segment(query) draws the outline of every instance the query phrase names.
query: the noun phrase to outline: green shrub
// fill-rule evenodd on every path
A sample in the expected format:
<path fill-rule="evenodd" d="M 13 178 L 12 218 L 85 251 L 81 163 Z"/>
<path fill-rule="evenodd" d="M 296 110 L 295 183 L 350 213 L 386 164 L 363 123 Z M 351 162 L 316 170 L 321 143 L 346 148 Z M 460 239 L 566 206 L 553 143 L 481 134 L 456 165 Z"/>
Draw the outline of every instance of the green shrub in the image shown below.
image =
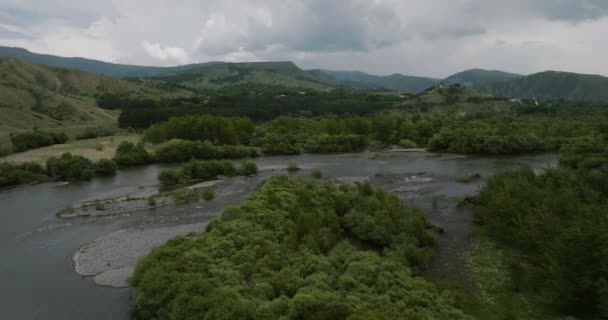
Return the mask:
<path fill-rule="evenodd" d="M 312 171 L 311 176 L 316 179 L 320 179 L 323 178 L 323 174 L 322 174 L 321 170 L 317 169 Z"/>
<path fill-rule="evenodd" d="M 159 172 L 158 177 L 158 179 L 160 183 L 163 188 L 168 188 L 176 186 L 180 184 L 181 182 L 181 176 L 179 172 L 179 171 L 171 169 L 167 169 Z"/>
<path fill-rule="evenodd" d="M 17 165 L 6 162 L 0 162 L 0 187 L 11 186 L 21 184 L 39 182 L 47 180 L 49 178 L 46 173 L 45 169 L 37 163 L 29 162 Z"/>
<path fill-rule="evenodd" d="M 202 192 L 202 198 L 206 201 L 210 201 L 214 199 L 216 193 L 214 188 L 204 188 Z"/>
<path fill-rule="evenodd" d="M 134 144 L 127 141 L 123 141 L 118 147 L 115 155 L 114 160 L 118 166 L 125 167 L 143 165 L 148 164 L 152 162 L 152 158 L 147 151 L 142 143 Z"/>
<path fill-rule="evenodd" d="M 115 162 L 113 160 L 107 159 L 99 159 L 95 164 L 95 174 L 103 176 L 108 175 L 112 175 L 116 173 L 117 166 Z"/>
<path fill-rule="evenodd" d="M 239 171 L 241 175 L 253 175 L 258 173 L 258 168 L 255 162 L 249 159 L 246 159 L 242 164 L 240 169 Z"/>
<path fill-rule="evenodd" d="M 13 134 L 11 137 L 11 141 L 13 145 L 13 150 L 16 152 L 22 152 L 27 150 L 39 148 L 56 144 L 61 144 L 67 142 L 67 137 L 65 133 L 49 133 L 38 131 L 32 131 L 34 132 L 29 132 L 17 134 Z"/>
<path fill-rule="evenodd" d="M 408 139 L 403 139 L 399 141 L 399 145 L 404 148 L 417 148 L 418 146 L 416 142 L 412 140 Z"/>
<path fill-rule="evenodd" d="M 300 169 L 296 161 L 290 160 L 289 162 L 288 160 L 287 171 L 292 172 L 299 171 Z"/>
<path fill-rule="evenodd" d="M 70 153 L 65 153 L 58 157 L 52 157 L 47 160 L 46 165 L 46 170 L 49 175 L 50 176 L 56 179 L 65 181 L 88 180 L 95 175 L 95 166 L 92 161 L 81 156 L 73 155 Z"/>

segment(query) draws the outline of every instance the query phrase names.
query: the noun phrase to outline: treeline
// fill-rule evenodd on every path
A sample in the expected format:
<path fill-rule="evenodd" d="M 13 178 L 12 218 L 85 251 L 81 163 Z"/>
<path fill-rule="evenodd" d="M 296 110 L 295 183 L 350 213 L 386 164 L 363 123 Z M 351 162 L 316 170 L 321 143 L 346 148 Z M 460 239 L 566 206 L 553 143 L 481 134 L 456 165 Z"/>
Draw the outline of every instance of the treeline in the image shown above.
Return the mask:
<path fill-rule="evenodd" d="M 333 90 L 329 92 L 320 92 L 312 90 L 251 86 L 239 86 L 231 88 L 226 88 L 219 91 L 207 90 L 197 97 L 156 100 L 131 98 L 127 96 L 105 94 L 98 96 L 97 100 L 99 107 L 123 110 L 119 119 L 120 127 L 146 128 L 153 124 L 162 122 L 176 116 L 197 115 L 204 114 L 229 117 L 247 117 L 257 122 L 269 121 L 279 116 L 288 115 L 318 116 L 330 113 L 339 114 L 366 115 L 391 108 L 400 101 L 400 97 L 367 92 L 342 90 Z"/>
<path fill-rule="evenodd" d="M 102 159 L 95 162 L 81 156 L 65 153 L 58 157 L 52 157 L 48 159 L 44 167 L 36 163 L 13 164 L 6 162 L 0 162 L 0 187 L 48 181 L 73 181 L 88 180 L 93 177 L 114 174 L 119 167 L 124 168 L 155 163 L 170 163 L 183 162 L 193 159 L 207 160 L 216 159 L 240 159 L 258 157 L 260 153 L 259 148 L 242 146 L 215 146 L 206 141 L 178 141 L 164 145 L 152 153 L 148 152 L 142 143 L 134 143 L 123 141 L 118 147 L 113 159 Z"/>
<path fill-rule="evenodd" d="M 397 143 L 407 139 L 424 146 L 435 131 L 434 124 L 420 117 L 408 120 L 404 118 L 390 114 L 378 114 L 372 117 L 326 115 L 316 119 L 301 117 L 280 117 L 261 125 L 256 126 L 246 118 L 228 118 L 208 116 L 208 115 L 173 118 L 167 122 L 153 126 L 144 132 L 144 140 L 155 142 L 167 141 L 172 139 L 199 140 L 211 141 L 217 144 L 242 144 L 261 148 L 262 152 L 268 155 L 291 154 L 298 154 L 303 152 L 318 153 L 346 152 L 361 151 L 372 141 L 382 145 Z M 187 154 L 191 153 L 185 147 L 183 149 Z"/>
<path fill-rule="evenodd" d="M 157 175 L 162 188 L 172 188 L 177 186 L 193 184 L 197 182 L 212 180 L 216 179 L 220 176 L 225 176 L 229 177 L 239 175 L 250 175 L 258 173 L 257 165 L 252 160 L 245 160 L 238 170 L 230 160 L 191 160 L 184 164 L 178 169 L 167 169 L 162 171 Z"/>
<path fill-rule="evenodd" d="M 209 224 L 205 233 L 176 238 L 155 249 L 138 263 L 130 282 L 134 289 L 135 315 L 137 319 L 254 319 L 325 319 L 329 320 L 386 319 L 465 319 L 464 315 L 452 305 L 450 298 L 416 275 L 427 267 L 432 256 L 433 236 L 426 231 L 424 213 L 417 209 L 405 206 L 399 199 L 368 184 L 349 185 L 319 180 L 292 180 L 281 176 L 269 179 L 239 207 L 229 208 Z"/>
<path fill-rule="evenodd" d="M 176 139 L 212 141 L 217 144 L 239 144 L 260 147 L 263 153 L 269 155 L 311 153 L 353 152 L 362 150 L 369 146 L 377 146 L 400 145 L 404 147 L 427 147 L 432 150 L 462 153 L 487 154 L 517 154 L 554 151 L 578 137 L 588 135 L 593 129 L 589 126 L 583 126 L 577 121 L 516 121 L 508 118 L 470 119 L 455 120 L 438 114 L 421 115 L 417 114 L 412 116 L 390 113 L 380 113 L 370 117 L 328 115 L 316 118 L 294 117 L 279 117 L 269 122 L 256 126 L 245 118 L 225 118 L 204 115 L 174 118 L 167 122 L 153 126 L 144 132 L 144 140 L 158 142 Z"/>
<path fill-rule="evenodd" d="M 249 118 L 237 117 L 239 118 L 232 118 L 204 115 L 194 116 L 172 118 L 166 122 L 154 125 L 145 131 L 143 139 L 154 143 L 166 141 L 173 139 L 192 140 L 206 140 L 218 145 L 248 145 L 254 133 L 255 125 Z"/>
<path fill-rule="evenodd" d="M 117 168 L 116 164 L 113 160 L 104 159 L 94 162 L 81 156 L 65 153 L 58 157 L 52 157 L 48 159 L 45 166 L 35 163 L 12 164 L 7 162 L 0 162 L 0 187 L 4 187 L 22 184 L 43 182 L 48 181 L 75 181 L 88 180 L 93 177 L 114 174 Z"/>
<path fill-rule="evenodd" d="M 66 142 L 68 138 L 65 133 L 56 133 L 37 131 L 31 131 L 33 132 L 17 133 L 11 135 L 11 142 L 13 146 L 13 152 L 23 152 L 28 150 L 33 149 L 39 148 L 56 144 L 61 144 Z"/>
<path fill-rule="evenodd" d="M 239 146 L 226 145 L 224 146 L 215 146 L 207 141 L 176 141 L 163 145 L 154 152 L 153 159 L 158 163 L 170 163 L 183 162 L 192 159 L 204 160 L 217 159 L 238 159 L 259 157 L 261 154 L 260 149 L 255 147 Z"/>

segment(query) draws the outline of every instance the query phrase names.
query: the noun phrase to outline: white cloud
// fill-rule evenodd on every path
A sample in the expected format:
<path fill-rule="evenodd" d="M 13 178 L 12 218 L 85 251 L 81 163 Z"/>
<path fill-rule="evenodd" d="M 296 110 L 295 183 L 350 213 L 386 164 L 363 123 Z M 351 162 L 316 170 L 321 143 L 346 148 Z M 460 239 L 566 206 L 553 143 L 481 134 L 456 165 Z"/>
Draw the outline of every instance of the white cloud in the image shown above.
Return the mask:
<path fill-rule="evenodd" d="M 178 64 L 185 64 L 190 61 L 188 53 L 184 48 L 163 46 L 157 43 L 151 43 L 148 41 L 143 41 L 141 44 L 147 54 L 152 57 L 167 63 L 168 65 L 177 63 Z"/>

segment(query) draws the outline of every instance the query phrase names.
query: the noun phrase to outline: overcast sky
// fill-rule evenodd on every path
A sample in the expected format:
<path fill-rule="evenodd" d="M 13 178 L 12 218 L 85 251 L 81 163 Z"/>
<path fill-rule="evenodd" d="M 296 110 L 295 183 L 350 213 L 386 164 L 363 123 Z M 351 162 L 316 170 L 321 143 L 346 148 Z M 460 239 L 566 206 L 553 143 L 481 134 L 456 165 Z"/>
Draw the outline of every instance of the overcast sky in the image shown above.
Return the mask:
<path fill-rule="evenodd" d="M 0 0 L 0 45 L 23 47 L 35 52 L 84 57 L 120 63 L 163 66 L 210 61 L 257 61 L 290 60 L 304 68 L 320 68 L 342 70 L 359 70 L 377 74 L 399 73 L 440 77 L 474 67 L 496 69 L 527 74 L 551 69 L 608 75 L 608 0 L 257 0 Z"/>

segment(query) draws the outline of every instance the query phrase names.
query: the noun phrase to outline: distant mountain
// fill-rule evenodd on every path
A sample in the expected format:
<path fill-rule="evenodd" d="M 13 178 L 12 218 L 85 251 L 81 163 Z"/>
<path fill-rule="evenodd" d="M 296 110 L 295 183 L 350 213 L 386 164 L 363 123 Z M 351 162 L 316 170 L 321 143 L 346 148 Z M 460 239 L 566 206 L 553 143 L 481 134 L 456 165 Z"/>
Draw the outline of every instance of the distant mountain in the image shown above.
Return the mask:
<path fill-rule="evenodd" d="M 528 98 L 551 99 L 562 99 L 578 101 L 608 101 L 608 78 L 603 76 L 554 71 L 546 71 L 508 81 L 490 84 L 482 87 L 483 90 L 496 96 L 505 97 Z"/>
<path fill-rule="evenodd" d="M 380 76 L 372 75 L 357 71 L 344 71 L 320 70 L 319 71 L 335 79 L 335 84 L 338 85 L 360 89 L 379 89 L 404 90 L 413 93 L 418 93 L 432 87 L 440 81 L 439 79 L 424 77 L 412 76 L 408 76 L 400 74 L 395 74 L 387 76 Z"/>
<path fill-rule="evenodd" d="M 96 60 L 75 57 L 69 58 L 52 55 L 33 53 L 25 49 L 21 48 L 8 47 L 0 46 L 0 57 L 10 57 L 48 66 L 80 70 L 86 72 L 94 74 L 117 78 L 153 76 L 169 72 L 177 72 L 199 67 L 213 63 L 214 62 L 173 67 L 164 67 L 142 66 L 119 64 L 110 63 Z"/>
<path fill-rule="evenodd" d="M 224 62 L 213 62 L 171 67 L 159 67 L 116 64 L 81 58 L 68 58 L 50 55 L 33 53 L 25 49 L 6 47 L 0 47 L 0 57 L 11 57 L 47 66 L 74 69 L 93 74 L 116 78 L 140 78 L 144 84 L 148 81 L 160 81 L 173 82 L 191 88 L 219 88 L 230 85 L 240 84 L 268 85 L 309 88 L 320 90 L 329 90 L 335 87 L 347 87 L 359 89 L 379 89 L 402 90 L 414 93 L 419 93 L 441 82 L 452 84 L 457 83 L 476 88 L 483 92 L 502 97 L 579 100 L 586 101 L 608 101 L 608 78 L 597 75 L 589 75 L 552 71 L 543 72 L 527 76 L 494 70 L 472 69 L 457 73 L 443 80 L 426 77 L 419 77 L 396 74 L 388 76 L 377 76 L 355 71 L 303 70 L 291 62 L 230 63 Z"/>
<path fill-rule="evenodd" d="M 0 132 L 9 132 L 36 127 L 41 128 L 66 127 L 108 124 L 115 125 L 118 117 L 118 112 L 98 108 L 95 98 L 95 94 L 109 93 L 154 99 L 170 96 L 185 96 L 191 93 L 178 89 L 167 90 L 132 82 L 91 74 L 76 70 L 44 66 L 12 58 L 0 58 Z"/>
<path fill-rule="evenodd" d="M 443 82 L 451 84 L 461 84 L 467 86 L 478 88 L 484 88 L 492 84 L 517 79 L 523 77 L 522 75 L 516 74 L 495 70 L 473 69 L 468 70 L 457 73 L 443 80 Z"/>
<path fill-rule="evenodd" d="M 219 88 L 230 85 L 248 84 L 307 88 L 321 90 L 328 90 L 332 88 L 333 79 L 317 71 L 306 71 L 301 69 L 293 63 L 288 61 L 282 62 L 264 62 L 242 63 L 214 63 L 192 68 L 185 70 L 169 71 L 159 75 L 147 78 L 147 79 L 176 83 L 193 88 Z"/>

